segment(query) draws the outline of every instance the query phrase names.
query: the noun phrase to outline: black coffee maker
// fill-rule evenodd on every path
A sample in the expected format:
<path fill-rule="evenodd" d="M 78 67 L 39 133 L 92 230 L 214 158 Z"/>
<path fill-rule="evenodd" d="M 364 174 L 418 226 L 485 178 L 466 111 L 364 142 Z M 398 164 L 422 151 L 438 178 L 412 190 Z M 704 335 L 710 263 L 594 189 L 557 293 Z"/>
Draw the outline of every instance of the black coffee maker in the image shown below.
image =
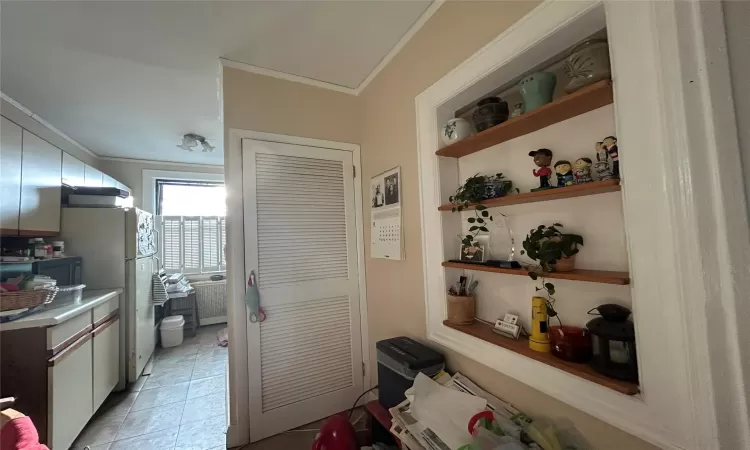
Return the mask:
<path fill-rule="evenodd" d="M 627 320 L 631 313 L 628 308 L 614 304 L 604 304 L 590 310 L 589 314 L 602 316 L 588 322 L 586 327 L 592 335 L 593 349 L 593 357 L 589 363 L 592 368 L 605 375 L 621 380 L 637 382 L 638 376 L 634 326 L 632 322 Z M 591 312 L 597 310 L 599 314 Z"/>

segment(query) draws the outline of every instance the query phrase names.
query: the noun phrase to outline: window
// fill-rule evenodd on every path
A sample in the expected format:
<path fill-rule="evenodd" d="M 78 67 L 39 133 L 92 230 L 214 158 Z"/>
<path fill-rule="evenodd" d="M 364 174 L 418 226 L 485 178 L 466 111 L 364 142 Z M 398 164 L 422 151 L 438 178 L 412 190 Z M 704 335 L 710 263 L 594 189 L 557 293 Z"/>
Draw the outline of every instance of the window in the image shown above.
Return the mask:
<path fill-rule="evenodd" d="M 168 180 L 156 180 L 156 206 L 161 225 L 161 245 L 163 268 L 168 273 L 182 272 L 188 274 L 220 272 L 226 270 L 225 246 L 226 242 L 226 192 L 223 184 L 214 182 Z"/>

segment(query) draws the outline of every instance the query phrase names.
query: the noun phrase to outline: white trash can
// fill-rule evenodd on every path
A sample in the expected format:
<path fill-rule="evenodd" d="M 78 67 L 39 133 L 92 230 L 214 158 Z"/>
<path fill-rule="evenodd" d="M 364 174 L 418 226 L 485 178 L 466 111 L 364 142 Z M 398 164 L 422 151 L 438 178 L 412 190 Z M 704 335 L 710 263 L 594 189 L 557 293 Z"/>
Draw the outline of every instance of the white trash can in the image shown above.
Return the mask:
<path fill-rule="evenodd" d="M 163 319 L 160 326 L 161 342 L 162 347 L 165 348 L 175 347 L 181 345 L 183 341 L 183 330 L 185 321 L 182 315 L 178 315 L 176 316 L 170 316 Z"/>

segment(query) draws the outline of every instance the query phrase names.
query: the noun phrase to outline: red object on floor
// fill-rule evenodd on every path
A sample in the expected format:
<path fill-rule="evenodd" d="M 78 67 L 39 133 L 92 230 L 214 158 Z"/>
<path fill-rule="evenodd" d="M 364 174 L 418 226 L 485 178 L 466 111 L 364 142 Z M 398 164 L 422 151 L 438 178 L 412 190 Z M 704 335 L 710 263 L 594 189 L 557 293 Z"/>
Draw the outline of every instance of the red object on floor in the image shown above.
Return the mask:
<path fill-rule="evenodd" d="M 4 425 L 0 431 L 0 448 L 4 450 L 49 450 L 47 446 L 39 443 L 39 437 L 36 429 L 30 418 L 26 416 L 22 416 L 11 420 Z"/>
<path fill-rule="evenodd" d="M 344 415 L 336 415 L 328 418 L 320 429 L 320 437 L 313 443 L 312 450 L 359 450 L 359 446 L 357 441 L 355 429 Z"/>

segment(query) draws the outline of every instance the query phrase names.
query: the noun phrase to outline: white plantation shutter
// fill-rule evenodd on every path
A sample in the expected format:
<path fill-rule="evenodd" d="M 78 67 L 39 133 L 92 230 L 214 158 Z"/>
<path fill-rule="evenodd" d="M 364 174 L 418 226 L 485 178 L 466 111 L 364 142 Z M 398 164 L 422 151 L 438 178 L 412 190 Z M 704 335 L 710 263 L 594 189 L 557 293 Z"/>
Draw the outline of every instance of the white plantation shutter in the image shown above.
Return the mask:
<path fill-rule="evenodd" d="M 225 217 L 212 216 L 200 217 L 165 216 L 158 218 L 161 222 L 162 246 L 161 250 L 164 270 L 168 273 L 182 272 L 189 273 L 220 272 L 226 270 L 225 253 L 224 247 L 226 242 Z"/>
<path fill-rule="evenodd" d="M 220 269 L 225 271 L 226 267 L 226 217 L 219 217 L 220 237 Z"/>
<path fill-rule="evenodd" d="M 200 233 L 200 217 L 183 217 L 184 252 L 183 269 L 183 273 L 199 273 L 201 268 L 200 248 L 201 244 Z"/>
<path fill-rule="evenodd" d="M 182 244 L 181 217 L 163 217 L 162 222 L 163 226 L 161 231 L 162 259 L 164 270 L 168 272 L 179 272 L 182 268 Z"/>
<path fill-rule="evenodd" d="M 220 270 L 219 251 L 220 240 L 219 235 L 219 217 L 201 217 L 202 223 L 201 229 L 202 231 L 202 271 L 216 271 Z"/>

